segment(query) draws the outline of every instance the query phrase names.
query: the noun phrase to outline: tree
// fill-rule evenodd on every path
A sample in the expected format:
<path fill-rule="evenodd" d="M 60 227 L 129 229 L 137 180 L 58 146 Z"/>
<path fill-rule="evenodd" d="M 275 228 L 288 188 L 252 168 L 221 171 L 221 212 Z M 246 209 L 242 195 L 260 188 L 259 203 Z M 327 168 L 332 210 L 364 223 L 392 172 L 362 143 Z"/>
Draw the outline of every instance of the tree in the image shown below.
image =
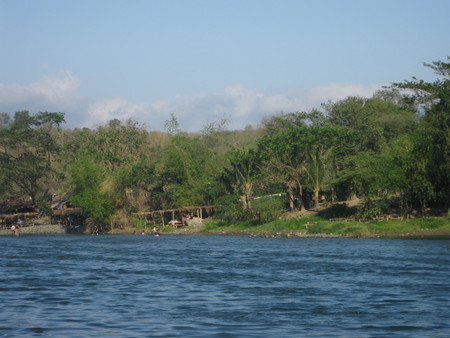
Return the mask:
<path fill-rule="evenodd" d="M 395 138 L 403 134 L 410 133 L 416 126 L 417 114 L 415 109 L 398 98 L 395 93 L 383 92 L 375 93 L 374 98 L 350 97 L 335 103 L 330 102 L 321 106 L 325 111 L 329 121 L 333 125 L 343 126 L 356 131 L 364 132 L 365 136 L 362 143 L 362 150 L 366 151 L 381 152 L 392 143 Z"/>
<path fill-rule="evenodd" d="M 160 170 L 165 199 L 164 204 L 179 207 L 208 204 L 212 202 L 210 193 L 212 183 L 215 177 L 221 169 L 220 162 L 220 158 L 207 146 L 208 142 L 208 138 L 204 136 L 190 136 L 184 133 L 173 136 L 170 142 L 165 146 Z"/>
<path fill-rule="evenodd" d="M 255 187 L 255 183 L 260 172 L 260 166 L 257 154 L 251 150 L 234 150 L 231 154 L 230 165 L 224 172 L 223 178 L 234 193 L 238 193 L 244 210 L 250 210 L 252 206 L 251 202 Z"/>
<path fill-rule="evenodd" d="M 311 186 L 312 190 L 314 194 L 314 201 L 316 208 L 318 208 L 320 199 L 319 198 L 319 194 L 326 184 L 330 182 L 332 173 L 332 158 L 334 149 L 333 147 L 326 149 L 323 145 L 317 144 L 310 148 L 307 154 L 307 159 L 304 168 Z"/>
<path fill-rule="evenodd" d="M 1 112 L 3 113 L 0 113 L 0 128 L 3 128 L 8 126 L 10 122 L 10 118 L 9 114 L 5 113 Z"/>
<path fill-rule="evenodd" d="M 28 111 L 15 112 L 16 113 L 13 121 L 0 128 L 0 168 L 6 178 L 10 183 L 8 189 L 10 192 L 14 193 L 16 189 L 21 193 L 29 196 L 33 204 L 36 205 L 38 194 L 45 192 L 48 185 L 47 179 L 52 169 L 51 165 L 52 155 L 57 153 L 59 149 L 53 137 L 52 130 L 55 126 L 59 126 L 64 120 L 64 114 L 43 112 L 31 116 Z"/>
<path fill-rule="evenodd" d="M 424 209 L 428 200 L 433 196 L 433 188 L 428 181 L 425 166 L 426 160 L 417 158 L 414 152 L 415 144 L 418 140 L 415 134 L 402 136 L 398 138 L 390 149 L 380 154 L 372 154 L 365 152 L 359 154 L 354 157 L 354 165 L 351 170 L 347 170 L 345 174 L 349 176 L 358 194 L 364 198 L 363 204 L 359 211 L 360 217 L 369 219 L 379 214 L 387 212 L 387 208 L 394 195 L 396 200 L 398 199 L 402 214 L 406 217 L 411 214 L 414 208 L 419 208 Z"/>
<path fill-rule="evenodd" d="M 303 123 L 304 115 L 289 114 L 285 116 L 286 118 L 278 116 L 269 121 L 266 121 L 266 125 L 270 126 L 265 135 L 258 141 L 258 151 L 263 159 L 266 176 L 275 182 L 280 182 L 286 187 L 289 198 L 289 205 L 291 211 L 295 210 L 297 204 L 295 200 L 303 201 L 303 186 L 305 183 L 305 165 L 307 148 L 309 144 L 308 127 Z M 303 209 L 303 203 L 300 204 Z"/>
<path fill-rule="evenodd" d="M 87 216 L 92 218 L 93 221 L 102 225 L 108 224 L 114 212 L 119 195 L 116 185 L 109 180 L 105 179 L 107 173 L 105 167 L 99 165 L 99 161 L 93 156 L 83 156 L 71 165 L 71 183 L 73 187 L 73 192 L 71 198 L 71 202 L 76 206 L 81 207 Z"/>
<path fill-rule="evenodd" d="M 177 134 L 181 131 L 179 127 L 179 122 L 175 115 L 172 112 L 169 119 L 165 121 L 165 129 L 167 133 L 173 136 Z"/>
<path fill-rule="evenodd" d="M 157 172 L 155 163 L 145 156 L 140 160 L 129 167 L 121 171 L 116 178 L 119 185 L 124 193 L 122 195 L 122 206 L 128 210 L 135 212 L 141 212 L 156 209 L 160 209 L 160 201 L 158 197 L 161 195 L 162 189 L 162 184 L 159 173 Z"/>
<path fill-rule="evenodd" d="M 264 175 L 267 179 L 276 185 L 281 182 L 286 188 L 289 201 L 289 207 L 290 211 L 295 211 L 299 206 L 300 210 L 304 210 L 303 195 L 303 181 L 305 176 L 305 172 L 303 158 L 296 156 L 291 157 L 287 152 L 286 154 L 275 154 L 267 159 L 263 168 L 265 170 Z"/>
<path fill-rule="evenodd" d="M 294 211 L 294 200 L 303 200 L 303 187 L 308 185 L 313 192 L 317 201 L 319 192 L 326 186 L 332 193 L 332 198 L 335 199 L 335 191 L 334 187 L 337 182 L 332 179 L 341 171 L 350 165 L 348 158 L 361 148 L 361 141 L 365 135 L 360 131 L 352 129 L 348 126 L 334 125 L 326 122 L 325 118 L 318 111 L 314 111 L 310 114 L 305 113 L 285 114 L 286 120 L 281 115 L 265 123 L 270 126 L 266 135 L 262 137 L 258 143 L 258 150 L 264 160 L 268 177 L 272 177 L 283 181 L 290 199 L 290 209 Z"/>
<path fill-rule="evenodd" d="M 415 151 L 417 158 L 423 158 L 427 160 L 425 166 L 429 182 L 433 185 L 434 193 L 434 201 L 438 203 L 443 203 L 450 206 L 450 196 L 448 193 L 450 190 L 450 83 L 450 57 L 448 57 L 448 62 L 436 61 L 430 64 L 424 63 L 425 66 L 433 69 L 439 77 L 435 82 L 426 82 L 415 78 L 411 81 L 405 81 L 402 83 L 394 83 L 393 87 L 406 91 L 408 98 L 418 106 L 424 113 L 420 123 L 420 131 L 419 129 L 420 141 L 416 145 Z"/>

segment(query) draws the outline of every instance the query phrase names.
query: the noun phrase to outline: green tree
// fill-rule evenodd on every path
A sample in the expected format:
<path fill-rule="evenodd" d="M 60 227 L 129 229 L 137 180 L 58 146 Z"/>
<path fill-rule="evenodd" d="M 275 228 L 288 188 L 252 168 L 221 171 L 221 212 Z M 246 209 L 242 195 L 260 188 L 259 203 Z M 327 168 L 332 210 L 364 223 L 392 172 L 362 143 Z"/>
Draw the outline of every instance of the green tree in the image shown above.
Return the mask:
<path fill-rule="evenodd" d="M 386 149 L 398 136 L 409 133 L 414 130 L 416 126 L 417 114 L 415 109 L 405 103 L 393 93 L 386 91 L 375 93 L 374 98 L 349 97 L 334 103 L 323 104 L 322 106 L 329 121 L 333 125 L 343 126 L 353 130 L 363 132 L 365 136 L 362 140 L 362 150 L 367 151 L 380 152 Z"/>
<path fill-rule="evenodd" d="M 28 111 L 16 112 L 13 121 L 0 128 L 0 168 L 2 171 L 2 175 L 9 183 L 7 190 L 11 193 L 17 193 L 29 196 L 33 204 L 36 205 L 38 194 L 45 193 L 49 185 L 48 179 L 52 170 L 51 162 L 52 156 L 57 153 L 59 149 L 53 137 L 52 128 L 59 126 L 64 120 L 64 115 L 61 113 L 54 113 L 42 112 L 31 116 Z"/>
<path fill-rule="evenodd" d="M 177 134 L 181 131 L 180 129 L 179 122 L 175 115 L 176 114 L 171 113 L 169 119 L 165 121 L 165 129 L 168 134 L 173 136 Z"/>
<path fill-rule="evenodd" d="M 281 117 L 276 117 L 274 121 L 270 121 L 270 127 L 267 134 L 261 138 L 258 144 L 258 150 L 267 165 L 268 177 L 275 177 L 283 181 L 287 189 L 290 199 L 290 207 L 293 211 L 295 199 L 302 199 L 303 187 L 307 185 L 317 198 L 320 191 L 326 187 L 334 199 L 335 183 L 334 177 L 351 164 L 347 159 L 361 148 L 361 141 L 364 135 L 361 131 L 354 130 L 346 126 L 333 125 L 325 122 L 324 118 L 319 118 L 318 112 L 314 112 L 312 117 L 305 113 L 287 115 L 285 120 Z M 316 122 L 311 124 L 311 120 Z"/>
<path fill-rule="evenodd" d="M 373 154 L 366 152 L 361 153 L 354 157 L 354 167 L 350 170 L 346 171 L 346 175 L 350 175 L 355 188 L 358 193 L 364 200 L 359 212 L 359 217 L 368 219 L 382 213 L 388 212 L 388 205 L 391 203 L 392 197 L 399 200 L 402 214 L 406 217 L 412 213 L 413 209 L 418 208 L 424 209 L 428 200 L 433 196 L 433 188 L 428 181 L 425 168 L 426 160 L 415 157 L 415 144 L 418 140 L 416 135 L 404 135 L 396 140 L 392 147 L 383 153 Z"/>
<path fill-rule="evenodd" d="M 448 62 L 438 61 L 429 64 L 425 63 L 424 65 L 434 70 L 438 77 L 436 81 L 432 82 L 428 82 L 414 78 L 410 81 L 406 81 L 393 84 L 394 88 L 406 91 L 408 98 L 418 106 L 424 113 L 420 123 L 420 131 L 419 129 L 420 140 L 415 147 L 416 158 L 426 159 L 425 167 L 428 179 L 434 190 L 434 202 L 450 205 L 450 170 L 450 59 L 448 56 Z"/>
<path fill-rule="evenodd" d="M 149 160 L 150 154 L 150 147 L 147 142 L 148 134 L 143 127 L 133 120 L 122 122 L 118 120 L 111 120 L 107 125 L 99 126 L 96 130 L 84 129 L 67 132 L 61 146 L 66 150 L 61 157 L 69 167 L 65 169 L 69 177 L 73 178 L 69 181 L 68 192 L 73 188 L 74 167 L 69 165 L 86 158 L 95 159 L 95 165 L 102 169 L 102 175 L 98 178 L 102 190 L 95 190 L 97 195 L 96 199 L 106 201 L 108 205 L 100 208 L 104 210 L 109 210 L 110 200 L 102 195 L 103 190 L 110 191 L 115 198 L 113 205 L 116 212 L 122 209 L 126 214 L 132 211 L 136 211 L 140 207 L 146 208 L 151 203 L 144 198 L 150 198 L 148 191 L 141 191 L 141 186 L 128 177 L 133 175 L 133 178 L 142 177 L 141 173 L 137 172 L 138 168 L 144 170 L 143 162 Z M 78 197 L 82 195 L 81 189 L 90 187 L 78 184 L 76 188 Z M 99 222 L 100 217 L 98 212 L 86 211 Z M 93 208 L 87 208 L 85 199 L 83 203 L 84 209 L 89 210 Z M 87 194 L 93 194 L 88 189 Z M 76 203 L 81 203 L 78 199 Z"/>
<path fill-rule="evenodd" d="M 252 200 L 255 188 L 255 184 L 260 173 L 260 167 L 259 158 L 256 152 L 252 150 L 235 150 L 231 152 L 229 167 L 224 169 L 223 178 L 229 188 L 231 188 L 233 192 L 239 194 L 239 199 L 244 210 L 250 210 L 252 207 Z"/>
<path fill-rule="evenodd" d="M 207 146 L 207 139 L 201 136 L 182 134 L 180 133 L 173 137 L 164 149 L 164 155 L 161 162 L 161 166 L 160 170 L 165 198 L 165 203 L 164 207 L 179 207 L 208 204 L 212 203 L 210 194 L 211 186 L 215 176 L 221 169 L 220 162 L 217 156 Z"/>
<path fill-rule="evenodd" d="M 265 121 L 268 128 L 267 133 L 258 141 L 258 151 L 263 159 L 265 173 L 266 177 L 275 183 L 280 182 L 285 186 L 289 197 L 289 206 L 291 211 L 295 210 L 296 206 L 295 200 L 303 201 L 303 189 L 306 179 L 305 165 L 307 154 L 307 149 L 310 143 L 308 129 L 308 127 L 303 123 L 304 115 L 290 114 L 285 116 L 279 116 L 275 117 L 271 120 Z M 303 209 L 303 202 L 301 206 Z"/>
<path fill-rule="evenodd" d="M 307 154 L 307 158 L 306 163 L 304 167 L 306 173 L 312 190 L 314 195 L 314 201 L 316 208 L 318 208 L 320 199 L 319 198 L 320 193 L 326 184 L 330 183 L 333 171 L 333 153 L 334 149 L 333 147 L 326 149 L 323 145 L 317 144 L 312 146 L 309 150 Z"/>
<path fill-rule="evenodd" d="M 73 187 L 73 193 L 71 197 L 72 204 L 82 208 L 86 216 L 90 217 L 96 223 L 103 225 L 109 224 L 112 215 L 113 215 L 119 195 L 115 183 L 105 178 L 107 175 L 106 168 L 98 164 L 98 160 L 92 156 L 86 156 L 80 158 L 71 165 L 71 183 Z"/>

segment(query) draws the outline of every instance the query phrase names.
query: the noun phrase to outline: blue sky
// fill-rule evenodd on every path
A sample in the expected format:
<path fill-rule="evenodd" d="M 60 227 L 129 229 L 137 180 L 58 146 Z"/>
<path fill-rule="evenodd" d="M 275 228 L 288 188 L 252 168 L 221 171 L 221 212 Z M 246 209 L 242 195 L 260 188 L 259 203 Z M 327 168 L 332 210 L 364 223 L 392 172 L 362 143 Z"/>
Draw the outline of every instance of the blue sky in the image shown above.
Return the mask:
<path fill-rule="evenodd" d="M 306 111 L 329 100 L 335 101 L 351 95 L 370 97 L 374 91 L 392 82 L 398 82 L 416 77 L 434 81 L 435 75 L 421 63 L 446 59 L 450 52 L 450 1 L 444 0 L 126 0 L 0 0 L 0 112 L 13 113 L 20 110 L 41 111 L 60 111 L 66 113 L 66 127 L 95 127 L 115 118 L 137 120 L 152 130 L 163 130 L 165 121 L 173 114 L 179 119 L 180 127 L 188 131 L 198 131 L 207 123 L 228 119 L 228 129 L 239 129 L 260 123 L 263 118 L 280 112 Z"/>

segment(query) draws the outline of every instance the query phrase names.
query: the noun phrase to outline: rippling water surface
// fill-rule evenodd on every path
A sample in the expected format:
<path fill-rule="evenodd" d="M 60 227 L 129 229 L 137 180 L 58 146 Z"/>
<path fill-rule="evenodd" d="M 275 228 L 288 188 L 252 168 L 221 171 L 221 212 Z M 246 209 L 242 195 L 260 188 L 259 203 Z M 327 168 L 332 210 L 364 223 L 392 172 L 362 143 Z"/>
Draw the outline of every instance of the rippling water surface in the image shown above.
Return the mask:
<path fill-rule="evenodd" d="M 2 236 L 0 240 L 0 337 L 38 336 L 71 337 L 107 336 L 120 337 L 162 336 L 229 337 L 343 337 L 448 337 L 450 333 L 450 241 L 342 239 L 257 238 L 229 236 L 81 236 L 74 235 L 24 236 Z"/>

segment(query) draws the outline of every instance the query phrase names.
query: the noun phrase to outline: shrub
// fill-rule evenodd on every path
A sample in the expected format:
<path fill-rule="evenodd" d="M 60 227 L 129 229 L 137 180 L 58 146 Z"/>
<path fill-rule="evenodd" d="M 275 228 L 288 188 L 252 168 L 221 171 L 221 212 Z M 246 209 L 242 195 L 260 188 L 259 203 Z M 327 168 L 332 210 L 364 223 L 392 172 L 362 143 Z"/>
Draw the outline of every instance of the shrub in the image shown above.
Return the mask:
<path fill-rule="evenodd" d="M 376 200 L 369 198 L 368 198 L 364 200 L 364 201 L 359 207 L 357 211 L 357 217 L 362 220 L 370 220 L 374 218 L 375 216 L 388 212 L 389 208 L 389 203 L 386 199 L 382 199 Z"/>
<path fill-rule="evenodd" d="M 253 216 L 250 210 L 244 210 L 241 205 L 236 204 L 232 204 L 225 207 L 221 209 L 219 213 L 217 214 L 217 218 L 219 218 L 223 221 L 223 225 L 229 225 L 253 219 Z"/>
<path fill-rule="evenodd" d="M 253 202 L 253 207 L 252 211 L 254 215 L 255 220 L 260 224 L 267 223 L 279 219 L 280 215 L 284 210 L 284 200 L 279 198 L 261 198 Z"/>

